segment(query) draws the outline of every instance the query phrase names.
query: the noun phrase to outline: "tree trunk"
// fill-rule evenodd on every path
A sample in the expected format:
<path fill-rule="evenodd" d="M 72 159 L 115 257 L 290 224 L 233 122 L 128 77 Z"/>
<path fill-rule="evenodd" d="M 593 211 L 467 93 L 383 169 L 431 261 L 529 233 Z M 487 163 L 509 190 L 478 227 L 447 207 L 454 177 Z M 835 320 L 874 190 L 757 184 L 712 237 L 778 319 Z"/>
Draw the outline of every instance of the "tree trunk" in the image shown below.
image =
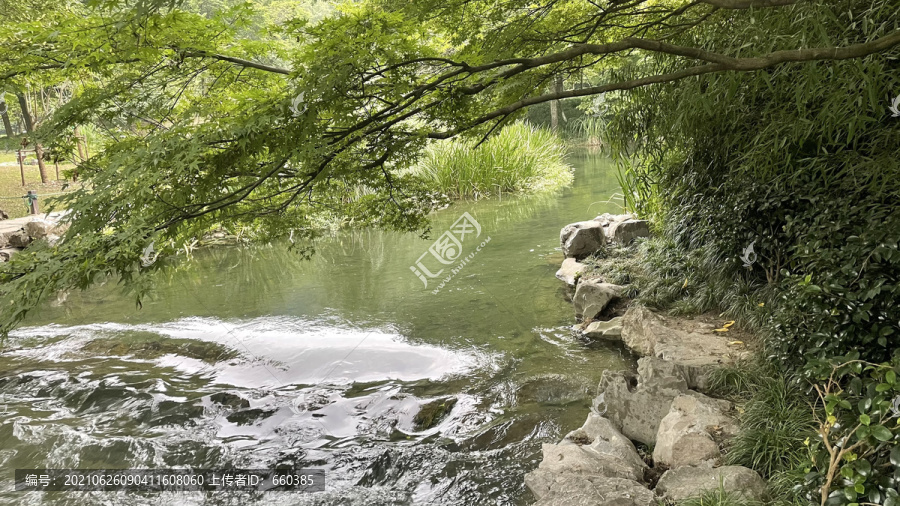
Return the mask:
<path fill-rule="evenodd" d="M 29 110 L 26 98 L 23 93 L 16 93 L 25 123 L 26 131 L 30 134 L 32 134 L 34 130 L 34 124 L 33 119 Z M 41 144 L 35 141 L 35 151 L 41 179 L 41 183 L 45 184 L 49 182 L 49 178 L 46 166 L 43 159 L 43 148 Z"/>
<path fill-rule="evenodd" d="M 560 100 L 552 100 L 550 103 L 551 129 L 557 132 L 559 128 L 560 104 Z M 556 75 L 554 82 L 554 93 L 561 93 L 563 90 L 563 79 L 561 75 Z"/>
<path fill-rule="evenodd" d="M 15 134 L 8 113 L 8 106 L 5 100 L 5 94 L 0 93 L 0 117 L 2 117 L 3 124 L 7 137 L 13 137 Z"/>
<path fill-rule="evenodd" d="M 17 93 L 16 95 L 19 102 L 23 118 L 24 119 L 26 132 L 32 133 L 34 129 L 33 119 L 30 112 L 26 98 L 23 93 Z"/>

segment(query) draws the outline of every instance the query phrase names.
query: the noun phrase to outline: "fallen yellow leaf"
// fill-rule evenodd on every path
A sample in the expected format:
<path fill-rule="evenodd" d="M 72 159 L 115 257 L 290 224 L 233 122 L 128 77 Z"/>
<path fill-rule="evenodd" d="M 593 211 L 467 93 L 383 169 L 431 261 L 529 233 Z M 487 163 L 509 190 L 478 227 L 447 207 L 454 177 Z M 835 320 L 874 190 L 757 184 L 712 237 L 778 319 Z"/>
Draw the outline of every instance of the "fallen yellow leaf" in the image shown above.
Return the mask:
<path fill-rule="evenodd" d="M 724 324 L 723 323 L 723 328 L 728 328 L 732 326 L 737 322 L 733 321 L 729 321 Z"/>
<path fill-rule="evenodd" d="M 764 304 L 766 303 L 762 302 L 758 304 L 758 307 L 763 307 L 766 305 Z"/>
<path fill-rule="evenodd" d="M 736 340 L 728 343 L 730 345 L 742 345 L 744 344 L 743 341 Z"/>
<path fill-rule="evenodd" d="M 727 332 L 730 330 L 726 327 L 722 328 L 716 329 L 713 330 L 716 332 Z"/>
<path fill-rule="evenodd" d="M 686 288 L 688 285 L 688 279 L 686 278 L 682 287 L 682 289 Z"/>

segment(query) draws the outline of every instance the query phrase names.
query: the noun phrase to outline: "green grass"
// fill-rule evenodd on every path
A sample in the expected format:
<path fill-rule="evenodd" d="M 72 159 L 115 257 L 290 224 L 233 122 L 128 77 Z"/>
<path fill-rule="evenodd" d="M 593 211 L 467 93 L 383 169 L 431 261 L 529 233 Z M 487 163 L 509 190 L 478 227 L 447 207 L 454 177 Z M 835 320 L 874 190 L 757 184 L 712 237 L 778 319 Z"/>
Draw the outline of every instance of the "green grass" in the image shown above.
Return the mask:
<path fill-rule="evenodd" d="M 719 489 L 706 491 L 695 497 L 679 502 L 677 506 L 763 506 L 761 502 L 746 499 L 742 496 L 725 491 L 721 486 Z"/>
<path fill-rule="evenodd" d="M 0 208 L 8 214 L 11 219 L 28 215 L 23 197 L 29 189 L 38 192 L 40 208 L 45 209 L 47 202 L 41 195 L 62 192 L 65 181 L 56 181 L 55 166 L 49 161 L 46 166 L 52 181 L 46 185 L 41 183 L 38 165 L 25 165 L 25 177 L 26 185 L 22 185 L 20 168 L 17 163 L 15 152 L 5 151 L 0 151 Z M 60 163 L 60 178 L 63 178 L 62 171 L 71 169 L 75 166 Z"/>
<path fill-rule="evenodd" d="M 424 158 L 415 170 L 430 186 L 452 198 L 476 198 L 501 195 L 505 193 L 532 193 L 557 189 L 570 184 L 573 178 L 571 167 L 565 163 L 566 148 L 562 140 L 550 131 L 537 128 L 525 123 L 518 123 L 509 126 L 476 148 L 473 140 L 453 140 L 436 143 L 429 147 Z"/>

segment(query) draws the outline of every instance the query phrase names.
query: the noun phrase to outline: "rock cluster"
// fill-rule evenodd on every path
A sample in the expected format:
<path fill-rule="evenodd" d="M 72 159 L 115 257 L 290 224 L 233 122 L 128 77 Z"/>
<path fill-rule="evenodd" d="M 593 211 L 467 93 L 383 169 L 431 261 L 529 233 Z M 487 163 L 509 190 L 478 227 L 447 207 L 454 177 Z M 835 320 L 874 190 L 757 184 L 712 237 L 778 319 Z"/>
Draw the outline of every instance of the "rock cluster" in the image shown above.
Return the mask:
<path fill-rule="evenodd" d="M 63 215 L 62 213 L 51 213 L 37 217 L 27 217 L 0 221 L 0 262 L 7 262 L 17 253 L 28 246 L 34 241 L 43 239 L 52 242 L 57 240 L 65 231 L 67 225 L 60 225 L 59 221 Z"/>
<path fill-rule="evenodd" d="M 557 445 L 547 444 L 542 446 L 543 459 L 538 468 L 525 476 L 525 483 L 538 500 L 540 506 L 579 504 L 602 506 L 656 505 L 658 500 L 679 501 L 719 487 L 752 500 L 763 500 L 766 495 L 766 484 L 755 471 L 741 466 L 722 466 L 721 443 L 736 434 L 737 425 L 731 415 L 733 408 L 729 402 L 709 397 L 691 388 L 688 375 L 682 367 L 657 357 L 650 356 L 639 359 L 637 374 L 607 371 L 603 375 L 592 410 L 583 426 L 570 433 Z M 639 456 L 632 441 L 653 446 L 652 461 L 656 474 L 664 471 L 653 489 L 650 469 Z"/>
<path fill-rule="evenodd" d="M 766 495 L 766 482 L 753 470 L 739 466 L 723 466 L 722 444 L 738 432 L 731 402 L 703 395 L 711 368 L 732 362 L 746 353 L 708 322 L 668 318 L 633 304 L 622 316 L 602 321 L 608 304 L 622 297 L 626 288 L 581 276 L 585 266 L 578 261 L 613 242 L 623 244 L 650 234 L 646 222 L 627 215 L 603 215 L 591 221 L 571 224 L 561 230 L 561 246 L 567 258 L 556 276 L 575 288 L 573 303 L 576 314 L 584 322 L 575 329 L 588 338 L 620 341 L 639 357 L 637 371 L 604 371 L 590 415 L 582 427 L 568 434 L 559 444 L 542 446 L 543 459 L 538 468 L 526 475 L 525 482 L 541 506 L 572 505 L 617 506 L 657 505 L 662 501 L 680 501 L 720 487 L 751 500 L 763 500 Z M 652 447 L 652 468 L 637 454 L 633 441 Z"/>
<path fill-rule="evenodd" d="M 635 238 L 650 236 L 649 223 L 645 220 L 640 220 L 629 214 L 618 215 L 604 214 L 592 220 L 573 223 L 562 228 L 560 235 L 560 240 L 563 253 L 566 258 L 582 259 L 602 250 L 611 243 L 622 245 L 630 244 Z"/>

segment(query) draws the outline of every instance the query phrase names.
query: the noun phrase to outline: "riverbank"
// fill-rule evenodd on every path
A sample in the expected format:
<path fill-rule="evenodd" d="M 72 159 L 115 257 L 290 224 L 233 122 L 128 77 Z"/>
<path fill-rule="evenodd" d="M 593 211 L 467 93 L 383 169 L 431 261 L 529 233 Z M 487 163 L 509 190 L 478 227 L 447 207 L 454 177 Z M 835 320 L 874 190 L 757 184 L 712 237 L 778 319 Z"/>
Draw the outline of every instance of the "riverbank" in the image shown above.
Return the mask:
<path fill-rule="evenodd" d="M 541 506 L 578 504 L 651 506 L 661 501 L 681 504 L 711 494 L 743 501 L 761 501 L 769 498 L 766 482 L 756 471 L 740 465 L 727 465 L 726 449 L 739 430 L 738 412 L 733 402 L 712 396 L 713 377 L 719 368 L 734 365 L 749 358 L 753 342 L 751 337 L 717 315 L 703 315 L 688 319 L 664 316 L 628 300 L 634 286 L 614 284 L 622 278 L 597 268 L 612 248 L 625 248 L 650 236 L 649 223 L 629 215 L 604 215 L 592 220 L 568 225 L 561 230 L 561 247 L 566 258 L 556 276 L 571 288 L 575 314 L 581 320 L 572 330 L 587 340 L 619 341 L 640 358 L 636 372 L 604 371 L 589 416 L 582 427 L 567 434 L 558 444 L 543 444 L 540 467 L 526 475 L 525 482 Z"/>

